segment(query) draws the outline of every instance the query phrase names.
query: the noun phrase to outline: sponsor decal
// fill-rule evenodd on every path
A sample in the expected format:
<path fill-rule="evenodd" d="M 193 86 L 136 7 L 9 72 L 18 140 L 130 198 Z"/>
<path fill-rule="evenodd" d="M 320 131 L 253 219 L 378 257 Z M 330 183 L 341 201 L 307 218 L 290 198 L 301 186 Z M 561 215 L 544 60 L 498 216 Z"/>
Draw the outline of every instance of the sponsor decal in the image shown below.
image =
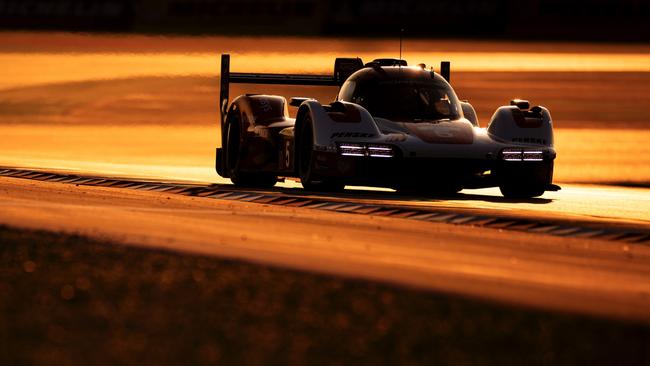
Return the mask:
<path fill-rule="evenodd" d="M 333 132 L 330 137 L 331 138 L 335 138 L 339 137 L 339 138 L 343 137 L 364 138 L 370 138 L 375 136 L 375 135 L 371 133 L 353 132 Z"/>
<path fill-rule="evenodd" d="M 512 142 L 521 143 L 532 143 L 545 145 L 547 140 L 543 139 L 530 137 L 514 137 L 516 138 L 512 138 Z"/>
<path fill-rule="evenodd" d="M 272 109 L 271 105 L 267 99 L 260 98 L 259 100 L 258 98 L 260 108 L 262 112 L 267 113 L 272 112 L 273 108 Z"/>
<path fill-rule="evenodd" d="M 255 124 L 266 125 L 284 118 L 284 99 L 282 98 L 271 96 L 251 96 L 249 104 L 252 112 Z"/>

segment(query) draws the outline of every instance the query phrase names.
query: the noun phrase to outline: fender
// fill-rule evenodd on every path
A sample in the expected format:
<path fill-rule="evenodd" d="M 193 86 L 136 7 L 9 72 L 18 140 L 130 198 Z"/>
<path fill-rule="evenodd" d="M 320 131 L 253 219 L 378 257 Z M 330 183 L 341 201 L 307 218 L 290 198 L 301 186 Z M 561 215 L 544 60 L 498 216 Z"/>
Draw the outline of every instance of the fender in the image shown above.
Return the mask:
<path fill-rule="evenodd" d="M 516 106 L 512 105 L 499 107 L 492 117 L 487 129 L 488 134 L 495 140 L 508 143 L 538 145 L 553 147 L 554 142 L 552 118 L 549 111 L 545 107 L 539 106 L 534 107 L 529 110 L 523 110 Z"/>
<path fill-rule="evenodd" d="M 371 115 L 366 109 L 354 103 L 342 102 L 335 102 L 329 105 L 323 106 L 318 101 L 312 100 L 307 100 L 301 104 L 296 119 L 296 132 L 302 127 L 304 116 L 308 113 L 311 117 L 314 127 L 314 143 L 317 147 L 326 148 L 332 145 L 333 140 L 352 140 L 362 138 L 365 140 L 375 138 L 379 138 L 380 132 Z"/>
<path fill-rule="evenodd" d="M 228 174 L 227 169 L 228 154 L 232 152 L 227 145 L 228 126 L 236 124 L 240 132 L 238 157 L 240 166 L 245 170 L 267 171 L 276 169 L 278 157 L 277 151 L 279 140 L 278 134 L 281 129 L 294 124 L 293 119 L 288 118 L 288 110 L 286 100 L 283 96 L 263 95 L 243 95 L 234 99 L 228 110 L 222 135 L 224 147 L 221 153 L 225 156 L 221 159 L 225 164 L 221 167 L 217 166 L 224 174 Z"/>
<path fill-rule="evenodd" d="M 242 128 L 251 132 L 258 126 L 268 126 L 273 123 L 277 122 L 281 122 L 289 118 L 286 98 L 281 96 L 271 95 L 243 95 L 234 99 L 228 112 L 230 114 L 235 105 L 242 115 Z"/>

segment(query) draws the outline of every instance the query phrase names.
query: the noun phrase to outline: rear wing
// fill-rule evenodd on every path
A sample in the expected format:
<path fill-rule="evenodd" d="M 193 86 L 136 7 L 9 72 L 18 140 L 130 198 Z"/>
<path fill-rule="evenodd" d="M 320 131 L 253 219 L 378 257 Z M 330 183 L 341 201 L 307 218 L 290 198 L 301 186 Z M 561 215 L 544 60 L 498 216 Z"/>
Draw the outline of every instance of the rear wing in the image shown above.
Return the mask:
<path fill-rule="evenodd" d="M 336 58 L 334 66 L 334 71 L 333 75 L 276 74 L 262 73 L 244 73 L 230 72 L 230 54 L 221 54 L 220 106 L 221 124 L 224 124 L 229 101 L 229 86 L 231 83 L 250 84 L 272 84 L 295 85 L 332 86 L 341 86 L 350 75 L 363 67 L 363 61 L 359 58 Z"/>

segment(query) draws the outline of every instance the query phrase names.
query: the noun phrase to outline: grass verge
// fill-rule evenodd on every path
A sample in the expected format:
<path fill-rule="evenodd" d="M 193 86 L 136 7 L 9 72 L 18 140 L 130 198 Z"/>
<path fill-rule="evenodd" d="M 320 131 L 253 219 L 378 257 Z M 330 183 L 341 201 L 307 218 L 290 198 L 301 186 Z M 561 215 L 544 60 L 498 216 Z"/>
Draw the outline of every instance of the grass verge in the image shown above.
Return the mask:
<path fill-rule="evenodd" d="M 53 364 L 57 365 L 148 364 L 374 364 L 525 365 L 650 365 L 650 326 L 571 315 L 529 310 L 372 282 L 339 278 L 209 257 L 114 245 L 81 237 L 0 227 L 0 365 Z"/>

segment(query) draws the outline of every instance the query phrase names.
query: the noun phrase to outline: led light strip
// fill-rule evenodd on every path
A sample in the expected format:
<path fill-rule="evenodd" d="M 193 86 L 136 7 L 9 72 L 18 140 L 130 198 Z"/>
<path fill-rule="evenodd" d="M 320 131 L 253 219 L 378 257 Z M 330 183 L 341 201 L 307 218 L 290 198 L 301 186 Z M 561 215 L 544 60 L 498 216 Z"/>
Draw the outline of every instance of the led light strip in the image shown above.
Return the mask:
<path fill-rule="evenodd" d="M 349 156 L 362 157 L 367 156 L 372 157 L 391 158 L 394 156 L 394 152 L 393 148 L 389 146 L 373 145 L 343 143 L 339 145 L 340 153 L 343 156 Z"/>
<path fill-rule="evenodd" d="M 543 152 L 541 151 L 523 151 L 523 160 L 526 161 L 543 161 Z"/>
<path fill-rule="evenodd" d="M 502 159 L 505 161 L 543 161 L 543 151 L 539 150 L 524 150 L 506 149 L 502 151 Z"/>

